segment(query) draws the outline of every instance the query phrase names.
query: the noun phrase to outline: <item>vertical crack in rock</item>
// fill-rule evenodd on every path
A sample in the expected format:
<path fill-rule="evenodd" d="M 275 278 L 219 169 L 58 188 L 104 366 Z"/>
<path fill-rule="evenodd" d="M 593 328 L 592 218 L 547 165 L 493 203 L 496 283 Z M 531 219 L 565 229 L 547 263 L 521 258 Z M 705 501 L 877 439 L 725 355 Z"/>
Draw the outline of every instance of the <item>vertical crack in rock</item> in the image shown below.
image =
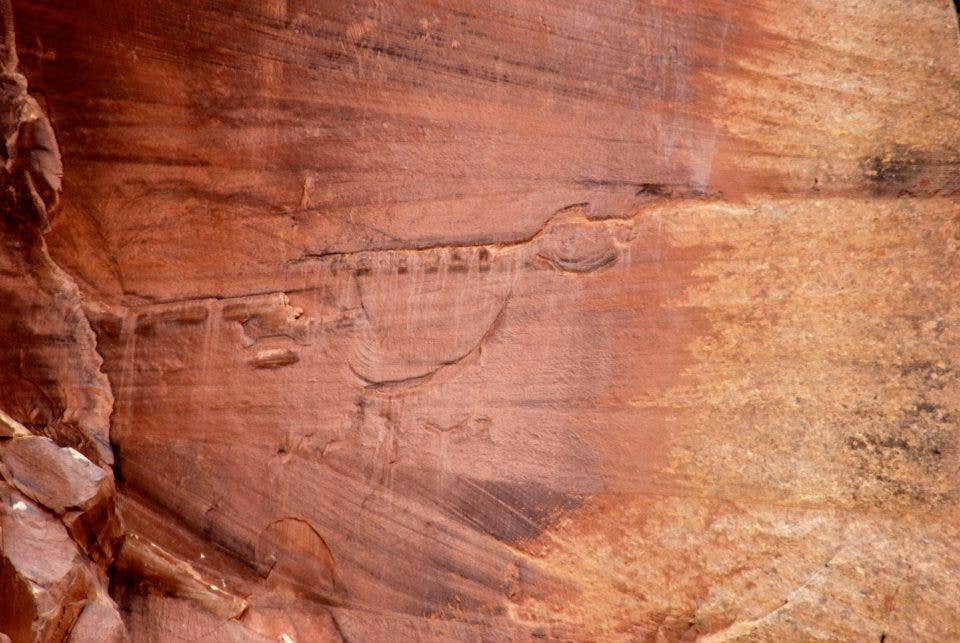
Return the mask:
<path fill-rule="evenodd" d="M 1 402 L 6 411 L 31 430 L 54 438 L 60 444 L 73 446 L 99 464 L 110 465 L 114 462 L 109 440 L 109 421 L 114 399 L 107 379 L 101 370 L 102 360 L 96 349 L 96 338 L 84 313 L 82 299 L 75 282 L 50 259 L 42 233 L 49 228 L 51 215 L 58 202 L 62 176 L 62 165 L 52 126 L 36 100 L 28 95 L 25 77 L 18 71 L 10 2 L 1 5 L 4 12 L 4 58 L 0 81 L 0 125 L 5 143 L 0 181 L 3 216 L 3 252 L 0 261 L 0 292 L 6 303 L 0 322 L 5 337 L 14 344 L 0 354 L 3 390 Z"/>
<path fill-rule="evenodd" d="M 3 151 L 5 188 L 15 204 L 22 201 L 24 207 L 15 206 L 9 210 L 15 215 L 22 214 L 42 231 L 49 230 L 49 212 L 56 207 L 62 180 L 62 165 L 59 151 L 51 124 L 35 100 L 28 95 L 26 79 L 18 70 L 12 7 L 9 0 L 2 2 L 4 43 L 1 73 L 3 112 L 0 116 L 5 144 Z"/>
<path fill-rule="evenodd" d="M 2 69 L 0 73 L 0 128 L 3 139 L 0 190 L 3 244 L 0 248 L 0 327 L 6 342 L 0 353 L 0 621 L 0 629 L 13 641 L 127 641 L 126 629 L 108 592 L 108 572 L 122 528 L 117 508 L 108 426 L 113 398 L 96 349 L 96 338 L 84 313 L 80 294 L 72 280 L 50 259 L 42 234 L 48 229 L 61 189 L 62 165 L 52 125 L 35 99 L 27 93 L 27 82 L 18 69 L 11 3 L 5 0 L 0 5 L 3 23 Z"/>

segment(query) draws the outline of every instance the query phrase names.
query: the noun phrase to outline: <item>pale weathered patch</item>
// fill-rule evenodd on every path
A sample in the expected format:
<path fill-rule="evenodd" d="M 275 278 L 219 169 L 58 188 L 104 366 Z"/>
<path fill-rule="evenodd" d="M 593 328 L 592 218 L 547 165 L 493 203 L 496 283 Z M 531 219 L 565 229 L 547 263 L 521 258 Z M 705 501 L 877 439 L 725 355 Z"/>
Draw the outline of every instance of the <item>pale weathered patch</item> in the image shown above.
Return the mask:
<path fill-rule="evenodd" d="M 711 247 L 710 259 L 695 271 L 702 280 L 670 302 L 707 322 L 707 330 L 690 344 L 689 383 L 634 399 L 637 408 L 668 408 L 677 416 L 669 464 L 656 474 L 661 496 L 629 492 L 596 498 L 541 538 L 542 564 L 568 581 L 564 591 L 551 599 L 522 601 L 513 612 L 520 619 L 545 619 L 606 635 L 625 637 L 662 635 L 669 639 L 716 633 L 712 639 L 855 638 L 870 632 L 903 639 L 946 640 L 958 636 L 958 623 L 945 617 L 958 590 L 957 507 L 958 458 L 956 420 L 960 411 L 960 305 L 957 300 L 959 223 L 955 201 L 828 199 L 820 201 L 783 200 L 730 205 L 697 205 L 658 212 L 676 244 Z"/>

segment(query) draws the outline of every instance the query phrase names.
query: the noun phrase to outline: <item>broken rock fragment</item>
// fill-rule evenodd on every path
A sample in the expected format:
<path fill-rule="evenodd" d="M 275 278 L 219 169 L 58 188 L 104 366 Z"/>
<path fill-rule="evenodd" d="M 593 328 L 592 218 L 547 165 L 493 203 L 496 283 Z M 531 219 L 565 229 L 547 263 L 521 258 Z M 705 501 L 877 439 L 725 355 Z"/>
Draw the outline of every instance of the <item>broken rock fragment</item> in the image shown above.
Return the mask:
<path fill-rule="evenodd" d="M 60 447 L 49 438 L 41 436 L 18 437 L 0 446 L 0 458 L 8 474 L 8 480 L 23 493 L 59 515 L 63 514 L 69 509 L 82 509 L 94 503 L 98 497 L 108 494 L 108 474 L 74 449 Z"/>
<path fill-rule="evenodd" d="M 0 483 L 0 590 L 0 625 L 14 643 L 61 641 L 65 639 L 74 622 L 84 609 L 88 600 L 100 601 L 105 609 L 115 609 L 95 567 L 84 557 L 60 520 L 6 483 Z"/>
<path fill-rule="evenodd" d="M 0 444 L 0 473 L 14 488 L 61 517 L 71 536 L 83 550 L 96 561 L 108 562 L 112 559 L 116 543 L 122 530 L 116 507 L 116 493 L 112 473 L 95 465 L 73 448 L 59 446 L 50 439 L 42 436 L 16 437 Z"/>

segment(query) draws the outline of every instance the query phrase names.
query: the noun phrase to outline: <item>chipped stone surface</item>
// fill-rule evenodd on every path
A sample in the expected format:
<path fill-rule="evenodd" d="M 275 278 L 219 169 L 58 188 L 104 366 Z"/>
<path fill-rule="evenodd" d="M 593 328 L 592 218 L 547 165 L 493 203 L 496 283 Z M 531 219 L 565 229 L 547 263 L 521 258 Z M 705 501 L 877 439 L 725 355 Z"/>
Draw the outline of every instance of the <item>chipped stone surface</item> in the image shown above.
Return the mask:
<path fill-rule="evenodd" d="M 7 30 L 4 99 L 3 245 L 0 249 L 0 443 L 4 588 L 15 598 L 0 619 L 13 641 L 102 635 L 139 641 L 760 640 L 946 641 L 960 639 L 960 510 L 958 253 L 960 234 L 960 32 L 949 0 L 617 1 L 567 3 L 450 1 L 118 2 L 30 0 L 17 5 L 18 58 Z"/>

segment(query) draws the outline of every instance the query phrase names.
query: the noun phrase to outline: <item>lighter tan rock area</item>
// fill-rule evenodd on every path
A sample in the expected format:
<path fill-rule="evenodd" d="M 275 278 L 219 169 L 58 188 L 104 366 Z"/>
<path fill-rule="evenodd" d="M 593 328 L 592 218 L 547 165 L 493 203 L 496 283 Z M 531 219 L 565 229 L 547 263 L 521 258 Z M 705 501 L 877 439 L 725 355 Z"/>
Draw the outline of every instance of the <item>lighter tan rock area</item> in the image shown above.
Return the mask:
<path fill-rule="evenodd" d="M 960 642 L 960 31 L 952 0 L 70 0 L 0 0 L 0 230 L 0 642 L 48 642 L 747 641 Z"/>

